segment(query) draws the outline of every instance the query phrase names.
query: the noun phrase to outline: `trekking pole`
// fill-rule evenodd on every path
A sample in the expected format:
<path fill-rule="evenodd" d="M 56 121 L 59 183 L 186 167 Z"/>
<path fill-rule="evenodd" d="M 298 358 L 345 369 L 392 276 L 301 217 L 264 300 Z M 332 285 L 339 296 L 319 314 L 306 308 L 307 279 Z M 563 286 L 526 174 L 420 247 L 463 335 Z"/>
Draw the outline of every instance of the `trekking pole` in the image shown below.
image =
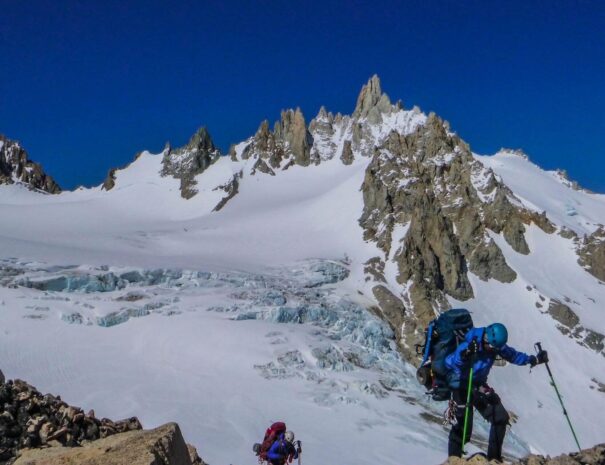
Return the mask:
<path fill-rule="evenodd" d="M 564 414 L 568 423 L 579 451 L 581 452 L 581 448 L 577 437 L 564 404 L 561 396 L 549 366 L 548 362 L 544 362 L 550 378 L 551 379 L 551 383 L 554 388 L 557 395 L 559 401 L 563 410 L 563 414 Z M 538 353 L 542 351 L 541 343 L 539 341 L 534 345 Z"/>
<path fill-rule="evenodd" d="M 471 401 L 472 383 L 474 370 L 473 369 L 475 358 L 474 352 L 471 357 L 471 366 L 470 368 L 466 402 L 463 432 L 462 441 L 462 449 L 465 454 L 464 449 L 466 442 L 466 436 L 468 423 L 468 419 L 470 408 Z"/>

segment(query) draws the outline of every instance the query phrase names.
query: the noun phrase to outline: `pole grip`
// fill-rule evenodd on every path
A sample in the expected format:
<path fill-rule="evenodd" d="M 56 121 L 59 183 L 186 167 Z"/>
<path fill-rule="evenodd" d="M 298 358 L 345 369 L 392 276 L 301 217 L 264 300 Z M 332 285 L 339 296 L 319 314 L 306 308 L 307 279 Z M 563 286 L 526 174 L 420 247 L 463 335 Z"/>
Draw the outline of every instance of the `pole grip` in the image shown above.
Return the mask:
<path fill-rule="evenodd" d="M 535 348 L 538 353 L 542 351 L 542 349 L 541 342 L 536 342 L 534 345 Z"/>

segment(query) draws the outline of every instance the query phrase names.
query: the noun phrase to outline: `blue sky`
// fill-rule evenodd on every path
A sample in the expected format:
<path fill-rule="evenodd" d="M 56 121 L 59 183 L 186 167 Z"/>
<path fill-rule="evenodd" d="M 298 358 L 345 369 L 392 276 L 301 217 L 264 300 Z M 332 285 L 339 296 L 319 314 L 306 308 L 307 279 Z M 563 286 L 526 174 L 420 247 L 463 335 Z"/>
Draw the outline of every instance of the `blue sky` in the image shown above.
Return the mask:
<path fill-rule="evenodd" d="M 478 153 L 491 154 L 503 146 L 524 149 L 536 163 L 547 169 L 564 168 L 584 186 L 605 193 L 605 1 L 455 1 L 361 2 L 356 0 L 311 2 L 143 1 L 38 1 L 0 0 L 0 133 L 22 142 L 33 160 L 38 161 L 66 188 L 100 183 L 110 168 L 128 163 L 139 150 L 159 151 L 168 140 L 175 146 L 184 144 L 197 127 L 205 124 L 222 149 L 251 135 L 263 119 L 276 120 L 282 108 L 300 106 L 309 121 L 323 104 L 333 112 L 352 113 L 359 88 L 376 72 L 390 98 L 440 114 Z"/>

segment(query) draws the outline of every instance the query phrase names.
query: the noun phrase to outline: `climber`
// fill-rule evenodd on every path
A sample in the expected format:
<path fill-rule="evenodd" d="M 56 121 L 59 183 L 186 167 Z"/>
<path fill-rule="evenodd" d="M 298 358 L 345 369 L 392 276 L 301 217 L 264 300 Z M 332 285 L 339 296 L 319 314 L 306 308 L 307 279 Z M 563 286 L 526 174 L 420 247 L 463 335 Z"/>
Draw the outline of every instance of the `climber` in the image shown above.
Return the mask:
<path fill-rule="evenodd" d="M 295 448 L 294 443 L 295 434 L 291 431 L 287 431 L 284 433 L 279 435 L 278 439 L 274 442 L 267 453 L 267 458 L 270 464 L 275 465 L 284 465 L 293 461 L 293 459 L 297 459 L 300 451 L 299 449 Z"/>
<path fill-rule="evenodd" d="M 539 351 L 536 356 L 519 352 L 506 344 L 508 340 L 508 332 L 505 326 L 499 322 L 486 327 L 477 327 L 468 331 L 463 342 L 445 360 L 447 381 L 452 393 L 452 399 L 455 419 L 449 436 L 448 455 L 461 457 L 465 443 L 469 441 L 472 433 L 473 415 L 473 406 L 491 424 L 489 438 L 487 459 L 502 461 L 502 447 L 509 416 L 498 395 L 487 383 L 488 374 L 497 356 L 516 365 L 529 365 L 533 367 L 538 364 L 548 362 L 547 352 L 543 350 Z M 467 399 L 471 399 L 467 407 Z"/>

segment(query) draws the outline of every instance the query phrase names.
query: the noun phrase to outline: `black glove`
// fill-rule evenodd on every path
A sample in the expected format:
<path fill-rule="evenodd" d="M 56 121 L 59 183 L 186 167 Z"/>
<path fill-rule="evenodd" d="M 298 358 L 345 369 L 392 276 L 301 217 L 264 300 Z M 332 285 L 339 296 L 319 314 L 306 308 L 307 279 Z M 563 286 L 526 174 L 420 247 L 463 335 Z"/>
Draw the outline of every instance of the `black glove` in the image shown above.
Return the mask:
<path fill-rule="evenodd" d="M 461 359 L 465 361 L 469 360 L 471 356 L 477 353 L 478 351 L 478 345 L 477 341 L 473 339 L 468 345 L 468 347 L 461 352 Z"/>
<path fill-rule="evenodd" d="M 297 450 L 298 454 L 301 454 L 302 451 L 301 442 L 299 439 L 297 442 Z"/>
<path fill-rule="evenodd" d="M 529 358 L 529 363 L 532 368 L 538 364 L 541 364 L 546 363 L 549 361 L 548 356 L 548 354 L 546 350 L 540 350 L 537 354 L 537 356 L 531 355 Z"/>
<path fill-rule="evenodd" d="M 537 355 L 536 357 L 537 359 L 537 363 L 540 364 L 546 363 L 549 361 L 548 354 L 546 350 L 540 350 Z"/>

